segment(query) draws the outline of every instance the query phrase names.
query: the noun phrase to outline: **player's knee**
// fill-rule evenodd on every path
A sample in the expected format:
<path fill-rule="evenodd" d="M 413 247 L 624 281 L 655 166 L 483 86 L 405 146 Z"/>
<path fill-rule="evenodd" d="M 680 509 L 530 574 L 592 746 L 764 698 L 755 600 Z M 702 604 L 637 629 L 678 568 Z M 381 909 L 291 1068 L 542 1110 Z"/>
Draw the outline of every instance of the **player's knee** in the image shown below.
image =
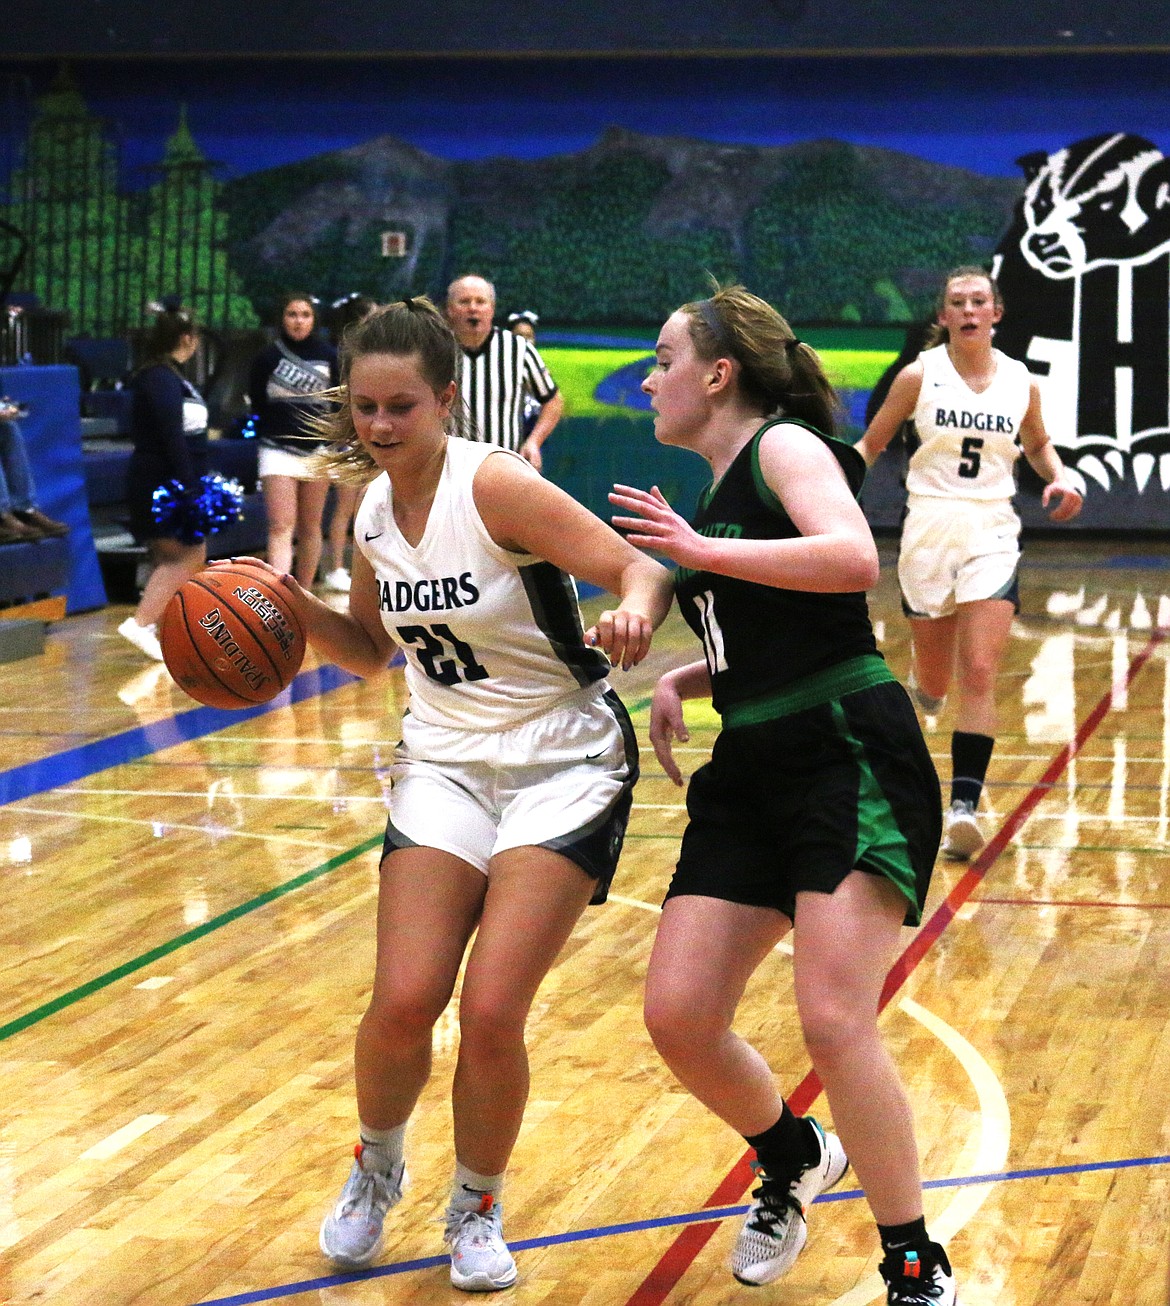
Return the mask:
<path fill-rule="evenodd" d="M 523 1043 L 528 1008 L 491 995 L 469 995 L 465 992 L 460 1002 L 459 1023 L 461 1049 L 464 1053 L 486 1057 L 515 1048 L 516 1044 Z"/>
<path fill-rule="evenodd" d="M 721 1031 L 711 1027 L 723 1023 L 709 1020 L 700 1005 L 690 1002 L 678 993 L 648 991 L 645 998 L 643 1015 L 647 1030 L 656 1049 L 669 1064 L 675 1064 L 701 1053 Z"/>
<path fill-rule="evenodd" d="M 986 696 L 994 693 L 997 671 L 995 659 L 981 657 L 965 659 L 959 668 L 964 689 L 969 695 Z"/>
<path fill-rule="evenodd" d="M 400 989 L 388 994 L 380 994 L 376 991 L 362 1021 L 367 1033 L 383 1041 L 411 1042 L 430 1038 L 430 1032 L 445 1008 L 448 999 L 424 989 Z"/>
<path fill-rule="evenodd" d="M 855 1056 L 859 1046 L 874 1029 L 875 1021 L 862 1014 L 854 1005 L 826 998 L 801 1008 L 800 1017 L 805 1045 L 815 1067 L 835 1064 L 839 1059 Z"/>

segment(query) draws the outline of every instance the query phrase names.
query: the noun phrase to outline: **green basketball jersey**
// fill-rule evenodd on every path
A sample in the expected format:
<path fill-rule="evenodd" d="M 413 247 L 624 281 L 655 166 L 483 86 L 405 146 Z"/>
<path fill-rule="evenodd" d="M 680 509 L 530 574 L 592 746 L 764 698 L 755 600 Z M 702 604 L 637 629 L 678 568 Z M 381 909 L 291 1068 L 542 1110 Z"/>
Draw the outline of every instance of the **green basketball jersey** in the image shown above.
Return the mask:
<path fill-rule="evenodd" d="M 683 617 L 702 641 L 711 678 L 713 703 L 717 711 L 771 693 L 851 659 L 877 652 L 864 593 L 816 593 L 778 588 L 716 574 L 679 568 L 674 582 Z M 692 525 L 701 535 L 719 538 L 772 539 L 796 538 L 801 535 L 764 479 L 759 466 L 759 443 L 765 431 L 781 422 L 803 426 L 819 437 L 837 458 L 856 496 L 865 477 L 865 462 L 853 447 L 790 418 L 766 421 L 717 483 L 713 483 L 702 493 Z"/>

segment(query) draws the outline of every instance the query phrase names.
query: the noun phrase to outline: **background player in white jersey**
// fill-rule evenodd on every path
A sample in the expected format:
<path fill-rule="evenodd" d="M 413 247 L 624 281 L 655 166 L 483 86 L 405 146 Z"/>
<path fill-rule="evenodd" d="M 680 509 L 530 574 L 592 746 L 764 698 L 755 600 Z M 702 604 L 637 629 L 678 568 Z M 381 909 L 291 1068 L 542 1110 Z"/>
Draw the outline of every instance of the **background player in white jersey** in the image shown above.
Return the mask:
<path fill-rule="evenodd" d="M 1021 451 L 1046 485 L 1041 500 L 1055 522 L 1066 522 L 1079 512 L 1082 501 L 1044 428 L 1038 386 L 1023 364 L 992 348 L 993 332 L 1004 308 L 997 286 L 983 269 L 963 266 L 946 276 L 938 308 L 939 338 L 896 376 L 885 400 L 857 447 L 871 466 L 907 419 L 914 421 L 920 443 L 910 460 L 906 484 L 908 497 L 897 570 L 912 637 L 911 691 L 924 712 L 938 713 L 954 676 L 957 699 L 952 745 L 952 787 L 944 827 L 943 852 L 960 861 L 976 853 L 986 840 L 975 815 L 995 740 L 997 675 L 1018 603 L 1019 519 L 1012 505 L 1015 463 Z"/>
<path fill-rule="evenodd" d="M 406 656 L 410 701 L 397 758 L 381 872 L 374 991 L 357 1035 L 355 1061 L 360 1141 L 348 1182 L 320 1229 L 321 1250 L 340 1267 L 369 1265 L 381 1251 L 383 1218 L 403 1193 L 405 1126 L 430 1071 L 432 1027 L 446 1008 L 471 937 L 460 1002 L 460 1043 L 453 1088 L 455 1174 L 446 1219 L 453 1285 L 472 1292 L 506 1288 L 518 1273 L 502 1235 L 499 1194 L 529 1092 L 524 1027 L 536 991 L 587 903 L 603 900 L 620 850 L 637 770 L 636 746 L 627 715 L 604 679 L 610 664 L 593 639 L 625 667 L 641 661 L 667 608 L 665 571 L 512 452 L 447 436 L 458 391 L 459 345 L 442 315 L 424 299 L 379 308 L 347 333 L 342 356 L 343 393 L 330 432 L 342 451 L 325 457 L 334 473 L 371 482 L 358 513 L 348 613 L 301 592 L 308 639 L 324 656 L 361 675 L 382 672 L 398 644 Z M 569 571 L 620 597 L 586 641 Z"/>

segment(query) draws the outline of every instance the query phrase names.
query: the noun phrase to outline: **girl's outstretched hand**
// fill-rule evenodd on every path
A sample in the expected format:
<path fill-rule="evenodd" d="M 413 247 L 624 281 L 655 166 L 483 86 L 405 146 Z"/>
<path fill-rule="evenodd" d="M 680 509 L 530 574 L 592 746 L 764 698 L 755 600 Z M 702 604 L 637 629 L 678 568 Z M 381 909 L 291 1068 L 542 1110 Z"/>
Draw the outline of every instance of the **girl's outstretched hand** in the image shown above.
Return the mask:
<path fill-rule="evenodd" d="M 675 785 L 681 787 L 684 782 L 682 773 L 673 756 L 673 742 L 677 740 L 684 743 L 690 739 L 683 716 L 683 701 L 669 672 L 659 680 L 653 693 L 649 735 L 657 758 L 664 771 Z"/>
<path fill-rule="evenodd" d="M 610 503 L 626 512 L 637 516 L 615 516 L 611 519 L 615 527 L 624 532 L 630 544 L 662 554 L 680 565 L 696 570 L 701 569 L 706 542 L 669 504 L 656 485 L 646 491 L 616 483 L 608 496 Z"/>

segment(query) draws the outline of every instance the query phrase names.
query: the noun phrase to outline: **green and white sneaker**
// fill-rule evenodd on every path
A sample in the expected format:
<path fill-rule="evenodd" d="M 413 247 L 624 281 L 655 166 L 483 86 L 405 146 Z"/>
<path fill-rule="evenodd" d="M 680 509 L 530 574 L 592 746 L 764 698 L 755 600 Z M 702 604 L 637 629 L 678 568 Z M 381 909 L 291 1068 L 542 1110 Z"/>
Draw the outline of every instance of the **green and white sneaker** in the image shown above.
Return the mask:
<path fill-rule="evenodd" d="M 380 1255 L 383 1245 L 383 1222 L 388 1211 L 400 1201 L 406 1181 L 405 1164 L 401 1162 L 391 1174 L 362 1168 L 363 1144 L 355 1146 L 355 1160 L 340 1196 L 320 1226 L 319 1245 L 324 1255 L 337 1266 L 349 1270 L 366 1268 Z"/>

